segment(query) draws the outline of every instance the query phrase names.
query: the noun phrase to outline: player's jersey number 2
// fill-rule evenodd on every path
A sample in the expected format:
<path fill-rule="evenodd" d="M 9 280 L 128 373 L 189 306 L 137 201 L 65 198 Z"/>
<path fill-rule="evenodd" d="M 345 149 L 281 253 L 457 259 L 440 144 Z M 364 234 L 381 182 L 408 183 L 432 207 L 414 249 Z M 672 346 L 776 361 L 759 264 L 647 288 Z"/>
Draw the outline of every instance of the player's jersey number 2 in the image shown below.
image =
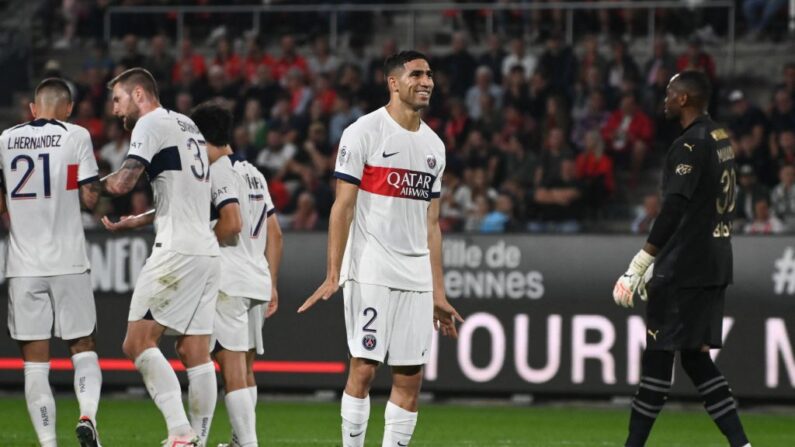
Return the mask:
<path fill-rule="evenodd" d="M 12 172 L 22 171 L 21 177 L 11 191 L 9 196 L 13 200 L 19 200 L 36 199 L 38 196 L 36 192 L 26 192 L 24 191 L 29 181 L 36 171 L 36 159 L 28 155 L 23 154 L 17 156 L 11 160 L 10 167 Z M 49 153 L 40 153 L 37 158 L 41 165 L 43 188 L 43 194 L 44 198 L 51 198 L 51 192 Z"/>

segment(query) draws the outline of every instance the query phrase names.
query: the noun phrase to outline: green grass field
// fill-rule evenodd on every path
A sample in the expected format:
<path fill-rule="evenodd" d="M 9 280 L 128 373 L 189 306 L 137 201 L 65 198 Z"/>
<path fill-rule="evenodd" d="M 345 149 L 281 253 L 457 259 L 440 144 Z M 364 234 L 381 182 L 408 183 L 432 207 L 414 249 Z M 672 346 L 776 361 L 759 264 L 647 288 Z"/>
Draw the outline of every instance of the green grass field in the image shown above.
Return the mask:
<path fill-rule="evenodd" d="M 474 406 L 426 404 L 421 408 L 419 422 L 411 446 L 620 446 L 624 440 L 628 411 L 616 408 L 570 408 L 558 406 Z M 268 402 L 260 398 L 257 418 L 260 446 L 340 446 L 338 403 L 304 403 Z M 101 402 L 99 420 L 101 439 L 106 447 L 123 446 L 158 446 L 165 435 L 165 426 L 152 401 L 141 399 L 106 399 Z M 724 440 L 705 413 L 695 409 L 664 411 L 656 426 L 648 445 L 652 447 L 696 446 L 700 447 L 725 446 Z M 745 411 L 743 420 L 754 447 L 780 447 L 795 446 L 795 413 Z M 0 397 L 0 446 L 37 446 L 23 398 Z M 75 445 L 73 430 L 77 415 L 77 406 L 74 399 L 64 397 L 57 400 L 58 441 L 61 446 Z M 373 404 L 366 446 L 379 446 L 383 425 L 383 400 Z M 221 399 L 215 415 L 209 447 L 226 441 L 229 435 L 229 424 Z"/>

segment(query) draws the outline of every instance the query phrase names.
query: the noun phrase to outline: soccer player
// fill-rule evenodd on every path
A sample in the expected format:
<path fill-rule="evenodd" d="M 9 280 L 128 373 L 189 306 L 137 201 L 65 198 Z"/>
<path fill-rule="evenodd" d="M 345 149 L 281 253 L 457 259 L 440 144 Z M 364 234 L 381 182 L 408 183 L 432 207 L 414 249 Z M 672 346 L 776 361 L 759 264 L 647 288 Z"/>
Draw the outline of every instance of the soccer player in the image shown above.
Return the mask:
<path fill-rule="evenodd" d="M 363 446 L 370 409 L 369 390 L 379 364 L 385 362 L 391 366 L 393 384 L 386 410 L 383 446 L 408 446 L 417 421 L 418 397 L 422 379 L 422 365 L 427 362 L 434 325 L 444 335 L 457 337 L 455 321 L 464 321 L 446 299 L 442 269 L 441 234 L 438 222 L 441 180 L 445 165 L 445 149 L 441 140 L 420 118 L 420 111 L 428 106 L 434 84 L 427 56 L 415 51 L 404 51 L 389 57 L 383 66 L 391 99 L 387 105 L 359 119 L 343 132 L 336 163 L 337 191 L 330 217 L 326 279 L 297 311 L 305 312 L 320 299 L 327 300 L 343 285 L 348 348 L 351 356 L 348 378 L 341 404 L 343 446 Z"/>
<path fill-rule="evenodd" d="M 722 323 L 725 291 L 732 278 L 731 232 L 735 205 L 735 172 L 734 153 L 726 130 L 711 120 L 706 111 L 711 91 L 707 77 L 700 71 L 683 71 L 670 79 L 665 100 L 665 117 L 678 120 L 684 130 L 668 151 L 665 161 L 662 186 L 664 198 L 662 208 L 644 247 L 633 259 L 627 271 L 617 281 L 613 293 L 616 304 L 631 308 L 635 291 L 648 302 L 646 311 L 647 345 L 642 358 L 642 375 L 639 388 L 633 399 L 628 438 L 625 445 L 629 447 L 643 446 L 670 390 L 675 353 L 679 351 L 682 367 L 702 396 L 705 408 L 732 447 L 750 446 L 741 424 L 729 385 L 710 357 L 709 350 L 722 347 Z"/>
<path fill-rule="evenodd" d="M 156 233 L 153 249 L 138 277 L 131 302 L 123 351 L 136 365 L 152 398 L 164 416 L 168 430 L 167 446 L 197 446 L 206 443 L 217 397 L 215 370 L 208 351 L 220 278 L 219 252 L 218 243 L 210 227 L 210 173 L 204 137 L 189 117 L 160 107 L 156 81 L 147 70 L 132 67 L 108 82 L 112 91 L 113 113 L 123 119 L 125 129 L 132 130 L 129 153 L 122 166 L 106 180 L 105 187 L 110 194 L 119 195 L 129 193 L 145 170 L 154 191 L 155 213 L 112 222 L 103 216 L 103 223 L 111 232 L 155 223 Z M 159 339 L 167 332 L 177 334 L 177 353 L 188 369 L 190 422 L 182 405 L 180 384 L 174 371 L 158 347 Z"/>
<path fill-rule="evenodd" d="M 67 341 L 75 371 L 74 384 L 81 415 L 75 430 L 80 446 L 98 446 L 96 419 L 102 379 L 95 347 L 96 314 L 80 208 L 81 202 L 87 208 L 93 208 L 98 198 L 98 171 L 89 134 L 85 128 L 65 122 L 71 114 L 73 104 L 70 89 L 63 79 L 47 78 L 36 87 L 34 102 L 30 106 L 34 120 L 9 129 L 0 135 L 0 165 L 5 193 L 0 200 L 0 212 L 9 211 L 10 233 L 5 274 L 9 279 L 8 325 L 11 338 L 18 341 L 24 361 L 25 395 L 29 413 L 40 444 L 45 447 L 56 446 L 56 409 L 48 378 L 50 365 L 49 339 L 54 336 Z"/>
<path fill-rule="evenodd" d="M 262 330 L 265 319 L 277 312 L 278 296 L 276 290 L 277 277 L 282 251 L 282 234 L 264 176 L 256 168 L 234 154 L 230 146 L 233 121 L 231 112 L 217 103 L 207 102 L 196 107 L 191 113 L 191 117 L 205 137 L 209 159 L 212 169 L 212 200 L 217 220 L 214 230 L 221 246 L 221 281 L 211 348 L 221 368 L 226 394 L 225 401 L 233 433 L 231 442 L 220 446 L 237 447 L 257 446 L 255 415 L 257 389 L 252 367 L 255 354 L 263 354 Z"/>

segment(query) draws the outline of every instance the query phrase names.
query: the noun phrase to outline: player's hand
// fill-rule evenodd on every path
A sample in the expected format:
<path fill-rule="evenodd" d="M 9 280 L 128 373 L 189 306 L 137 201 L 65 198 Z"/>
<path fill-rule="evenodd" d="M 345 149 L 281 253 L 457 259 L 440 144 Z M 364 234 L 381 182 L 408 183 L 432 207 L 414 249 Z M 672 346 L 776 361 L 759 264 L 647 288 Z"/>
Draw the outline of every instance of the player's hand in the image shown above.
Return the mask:
<path fill-rule="evenodd" d="M 101 218 L 101 221 L 104 227 L 109 231 L 113 232 L 131 229 L 136 227 L 132 225 L 134 216 L 123 216 L 116 222 L 112 222 L 107 215 Z"/>
<path fill-rule="evenodd" d="M 326 279 L 321 285 L 303 304 L 297 311 L 299 313 L 303 313 L 309 309 L 320 300 L 328 300 L 332 295 L 338 291 L 339 287 L 338 281 L 329 279 Z"/>
<path fill-rule="evenodd" d="M 446 297 L 442 297 L 434 300 L 433 321 L 435 329 L 441 332 L 442 336 L 448 336 L 452 338 L 457 338 L 456 320 L 461 323 L 464 323 L 463 319 L 453 306 L 447 301 Z"/>
<path fill-rule="evenodd" d="M 653 276 L 654 264 L 652 263 L 648 269 L 644 274 L 642 280 L 638 286 L 637 293 L 643 301 L 648 301 L 648 297 L 647 286 L 651 280 Z"/>
<path fill-rule="evenodd" d="M 273 286 L 271 294 L 271 299 L 268 304 L 265 314 L 265 318 L 267 319 L 274 315 L 278 309 L 278 294 L 277 289 Z"/>
<path fill-rule="evenodd" d="M 624 307 L 634 307 L 633 296 L 638 291 L 639 287 L 643 282 L 646 272 L 654 261 L 654 257 L 650 255 L 643 250 L 640 250 L 630 263 L 628 269 L 617 281 L 614 287 L 613 294 L 613 298 L 617 305 Z M 645 295 L 645 283 L 643 292 Z"/>

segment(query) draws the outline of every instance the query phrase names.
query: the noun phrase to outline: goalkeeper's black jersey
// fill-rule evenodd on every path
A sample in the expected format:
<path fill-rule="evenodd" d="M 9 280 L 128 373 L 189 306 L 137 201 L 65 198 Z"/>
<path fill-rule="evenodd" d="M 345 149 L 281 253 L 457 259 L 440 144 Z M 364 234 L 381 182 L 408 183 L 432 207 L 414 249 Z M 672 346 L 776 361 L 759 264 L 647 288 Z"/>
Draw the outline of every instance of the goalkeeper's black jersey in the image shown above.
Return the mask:
<path fill-rule="evenodd" d="M 656 257 L 654 276 L 661 279 L 673 281 L 683 287 L 724 285 L 732 282 L 732 262 L 731 234 L 735 206 L 736 180 L 734 153 L 726 130 L 711 120 L 707 114 L 695 120 L 670 147 L 665 160 L 662 185 L 663 195 L 678 194 L 688 199 L 688 205 L 678 228 Z"/>

